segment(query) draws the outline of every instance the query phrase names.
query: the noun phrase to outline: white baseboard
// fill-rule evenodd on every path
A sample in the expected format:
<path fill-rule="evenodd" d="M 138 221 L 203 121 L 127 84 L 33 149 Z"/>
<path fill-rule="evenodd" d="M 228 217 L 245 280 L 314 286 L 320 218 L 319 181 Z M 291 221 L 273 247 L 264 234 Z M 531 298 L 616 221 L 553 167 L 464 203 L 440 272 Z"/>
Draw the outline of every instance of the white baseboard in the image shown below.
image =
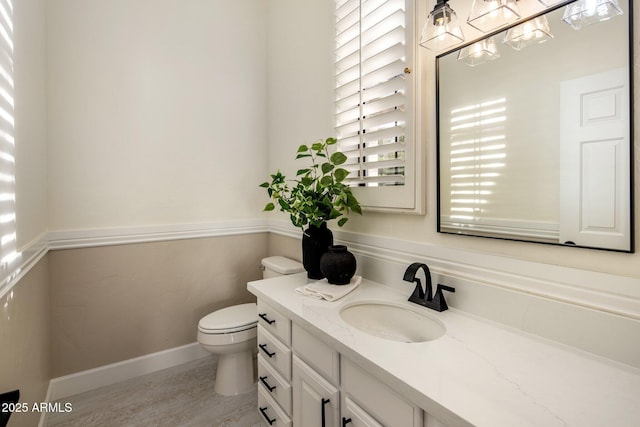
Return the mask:
<path fill-rule="evenodd" d="M 115 363 L 84 371 L 52 379 L 50 383 L 46 401 L 53 401 L 129 379 L 175 366 L 212 355 L 205 350 L 196 342 L 182 346 Z"/>

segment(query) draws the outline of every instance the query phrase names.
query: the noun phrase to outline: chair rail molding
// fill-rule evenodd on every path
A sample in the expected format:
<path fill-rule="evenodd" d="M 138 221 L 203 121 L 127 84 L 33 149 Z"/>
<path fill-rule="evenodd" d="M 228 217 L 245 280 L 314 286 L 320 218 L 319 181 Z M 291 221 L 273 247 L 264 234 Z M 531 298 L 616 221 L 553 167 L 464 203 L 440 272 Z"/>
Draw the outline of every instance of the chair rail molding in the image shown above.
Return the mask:
<path fill-rule="evenodd" d="M 128 227 L 51 231 L 47 235 L 48 244 L 50 249 L 54 250 L 136 243 L 144 243 L 162 241 L 209 237 L 261 233 L 269 231 L 266 220 L 258 219 L 246 219 L 248 220 L 225 221 L 206 223 L 194 223 Z"/>
<path fill-rule="evenodd" d="M 539 297 L 617 315 L 640 321 L 640 280 L 636 278 L 512 258 L 486 253 L 368 234 L 355 233 L 338 229 L 333 232 L 336 241 L 347 245 L 358 258 L 359 268 L 368 279 L 403 289 L 407 286 L 401 281 L 403 269 L 412 262 L 421 261 L 428 264 L 436 280 L 453 281 L 463 281 L 491 286 L 529 296 Z M 59 231 L 51 231 L 44 233 L 23 248 L 18 264 L 12 271 L 0 272 L 0 299 L 50 250 L 69 249 L 113 245 L 248 234 L 268 232 L 300 240 L 303 233 L 286 220 L 253 219 L 195 224 L 185 224 Z"/>

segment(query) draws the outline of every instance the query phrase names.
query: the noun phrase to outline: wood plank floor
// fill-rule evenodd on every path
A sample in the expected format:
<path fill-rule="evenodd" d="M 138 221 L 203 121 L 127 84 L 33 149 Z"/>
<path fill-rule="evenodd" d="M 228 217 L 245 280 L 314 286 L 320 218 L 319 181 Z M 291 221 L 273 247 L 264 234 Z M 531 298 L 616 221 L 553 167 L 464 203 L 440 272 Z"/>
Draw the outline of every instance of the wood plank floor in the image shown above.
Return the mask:
<path fill-rule="evenodd" d="M 71 403 L 73 411 L 66 413 L 52 413 L 47 416 L 45 426 L 56 427 L 142 427 L 148 426 L 195 427 L 255 427 L 260 425 L 260 415 L 257 409 L 257 392 L 253 391 L 239 396 L 220 396 L 213 391 L 217 356 L 213 355 L 192 362 L 59 400 L 61 404 Z"/>

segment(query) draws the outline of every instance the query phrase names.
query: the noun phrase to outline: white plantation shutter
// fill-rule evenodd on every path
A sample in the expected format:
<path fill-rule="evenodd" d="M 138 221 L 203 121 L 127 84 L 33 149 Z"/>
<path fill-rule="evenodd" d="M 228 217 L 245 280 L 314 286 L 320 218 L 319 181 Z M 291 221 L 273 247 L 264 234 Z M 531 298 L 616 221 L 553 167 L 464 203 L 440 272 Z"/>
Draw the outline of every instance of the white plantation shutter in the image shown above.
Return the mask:
<path fill-rule="evenodd" d="M 343 167 L 351 172 L 346 181 L 351 186 L 405 186 L 407 144 L 413 144 L 411 132 L 408 126 L 411 101 L 409 78 L 409 49 L 407 45 L 408 21 L 405 0 L 336 0 L 336 128 L 339 150 L 348 156 L 348 160 Z"/>
<path fill-rule="evenodd" d="M 16 245 L 15 183 L 14 98 L 13 69 L 13 3 L 9 0 L 0 0 L 0 271 L 6 273 L 10 263 L 17 258 Z"/>

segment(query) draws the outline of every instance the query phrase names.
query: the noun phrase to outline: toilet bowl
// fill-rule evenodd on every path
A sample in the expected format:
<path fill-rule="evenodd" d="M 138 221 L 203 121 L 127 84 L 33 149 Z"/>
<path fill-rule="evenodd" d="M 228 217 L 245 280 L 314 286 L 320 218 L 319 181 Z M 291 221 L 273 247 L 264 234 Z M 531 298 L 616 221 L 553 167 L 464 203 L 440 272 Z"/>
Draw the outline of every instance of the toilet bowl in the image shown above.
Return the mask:
<path fill-rule="evenodd" d="M 228 307 L 212 312 L 199 321 L 197 338 L 199 343 L 205 350 L 219 355 L 214 388 L 215 392 L 222 395 L 236 395 L 245 393 L 255 389 L 254 364 L 254 357 L 257 345 L 257 325 L 258 319 L 256 303 L 248 303 Z M 268 278 L 305 271 L 300 263 L 280 256 L 266 258 L 262 260 L 263 272 L 263 278 Z"/>
<path fill-rule="evenodd" d="M 234 395 L 246 393 L 254 388 L 253 357 L 256 348 L 257 324 L 257 307 L 255 303 L 249 303 L 228 307 L 211 313 L 200 320 L 198 327 L 198 341 L 204 349 L 219 356 L 214 389 L 219 395 Z"/>

